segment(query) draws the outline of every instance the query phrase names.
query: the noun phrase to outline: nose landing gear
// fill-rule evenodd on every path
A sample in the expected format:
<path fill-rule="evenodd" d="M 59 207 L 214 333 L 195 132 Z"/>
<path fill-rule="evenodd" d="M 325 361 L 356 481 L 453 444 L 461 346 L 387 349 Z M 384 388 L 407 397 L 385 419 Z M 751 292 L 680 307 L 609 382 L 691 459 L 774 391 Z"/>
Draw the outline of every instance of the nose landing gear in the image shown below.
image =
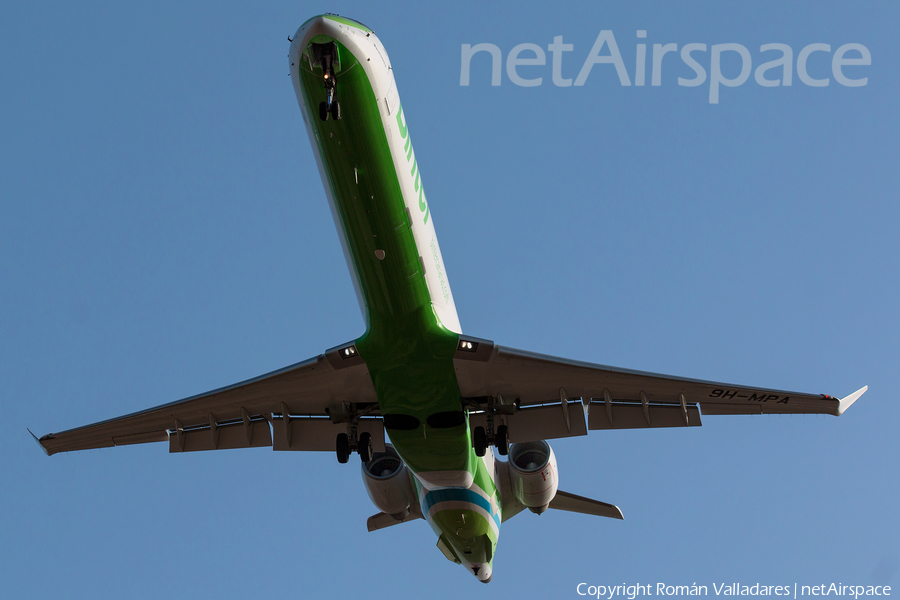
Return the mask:
<path fill-rule="evenodd" d="M 326 100 L 319 105 L 319 112 L 320 120 L 327 121 L 329 114 L 333 120 L 340 120 L 341 116 L 340 103 L 335 99 L 336 89 L 336 80 L 334 72 L 334 66 L 336 51 L 333 43 L 319 50 L 318 49 L 319 61 L 324 72 L 323 81 L 326 94 Z"/>
<path fill-rule="evenodd" d="M 335 99 L 336 87 L 336 82 L 332 72 L 326 71 L 324 78 L 324 84 L 326 92 L 326 101 L 321 102 L 319 106 L 319 112 L 320 120 L 327 121 L 329 114 L 333 120 L 340 120 L 341 116 L 340 103 Z"/>
<path fill-rule="evenodd" d="M 320 120 L 326 121 L 330 115 L 333 120 L 340 120 L 341 116 L 340 103 L 336 100 L 332 100 L 330 104 L 330 109 L 328 102 L 320 102 L 319 111 Z"/>

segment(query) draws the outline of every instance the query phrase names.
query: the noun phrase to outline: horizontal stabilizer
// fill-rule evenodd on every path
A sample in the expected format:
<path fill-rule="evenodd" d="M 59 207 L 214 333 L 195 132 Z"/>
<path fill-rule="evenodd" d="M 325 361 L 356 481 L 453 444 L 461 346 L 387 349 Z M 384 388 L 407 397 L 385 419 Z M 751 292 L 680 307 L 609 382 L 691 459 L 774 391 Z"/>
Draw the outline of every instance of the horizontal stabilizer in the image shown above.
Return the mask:
<path fill-rule="evenodd" d="M 554 498 L 549 504 L 549 508 L 560 510 L 623 520 L 624 518 L 621 511 L 617 506 L 603 502 L 579 496 L 559 490 Z"/>
<path fill-rule="evenodd" d="M 383 512 L 380 512 L 367 519 L 367 529 L 370 532 L 389 527 L 394 525 L 411 521 L 422 518 L 417 514 L 411 513 L 404 518 L 398 519 L 391 515 Z"/>

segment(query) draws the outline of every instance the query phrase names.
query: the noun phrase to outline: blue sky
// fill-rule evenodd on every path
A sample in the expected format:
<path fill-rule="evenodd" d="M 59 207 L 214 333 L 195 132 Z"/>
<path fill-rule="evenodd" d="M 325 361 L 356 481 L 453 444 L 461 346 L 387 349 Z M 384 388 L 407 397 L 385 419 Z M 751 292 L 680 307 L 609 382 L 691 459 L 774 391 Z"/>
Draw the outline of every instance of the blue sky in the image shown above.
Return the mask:
<path fill-rule="evenodd" d="M 733 582 L 779 585 L 835 583 L 900 586 L 897 437 L 900 339 L 898 115 L 900 56 L 894 36 L 900 10 L 894 3 L 653 2 L 463 3 L 406 3 L 374 8 L 372 2 L 211 4 L 21 3 L 5 7 L 0 35 L 0 374 L 7 425 L 0 452 L 4 591 L 11 597 L 211 596 L 317 597 L 345 592 L 380 597 L 425 591 L 432 597 L 575 597 L 578 582 L 698 584 Z M 706 417 L 702 428 L 672 431 L 617 431 L 554 442 L 564 490 L 619 504 L 627 520 L 618 522 L 561 513 L 523 514 L 503 526 L 490 587 L 443 559 L 424 522 L 368 534 L 364 520 L 376 510 L 367 499 L 356 464 L 339 465 L 332 454 L 298 454 L 256 450 L 170 455 L 162 444 L 44 456 L 28 434 L 62 430 L 181 398 L 297 362 L 361 334 L 363 324 L 286 68 L 287 39 L 306 18 L 327 10 L 357 18 L 374 29 L 390 53 L 464 332 L 509 346 L 616 366 L 776 388 L 844 395 L 867 383 L 871 389 L 845 416 Z M 675 53 L 665 56 L 661 86 L 621 86 L 610 65 L 597 65 L 583 87 L 555 87 L 548 65 L 519 67 L 523 77 L 544 77 L 540 86 L 490 85 L 487 63 L 473 63 L 471 85 L 460 87 L 461 45 L 492 42 L 506 55 L 517 44 L 572 43 L 561 74 L 574 79 L 601 30 L 612 30 L 632 80 L 638 30 L 647 30 L 646 44 L 742 44 L 761 65 L 761 44 L 784 43 L 794 50 L 793 86 L 764 88 L 751 78 L 710 105 L 708 85 L 680 87 L 676 79 L 694 76 Z M 847 42 L 867 46 L 872 65 L 846 68 L 852 77 L 869 77 L 865 87 L 841 87 L 831 73 L 830 56 Z M 809 58 L 810 76 L 832 79 L 827 87 L 809 87 L 797 78 L 796 55 L 813 42 L 832 47 Z M 733 78 L 741 67 L 735 54 L 723 57 L 722 71 Z M 709 71 L 710 53 L 696 55 Z"/>

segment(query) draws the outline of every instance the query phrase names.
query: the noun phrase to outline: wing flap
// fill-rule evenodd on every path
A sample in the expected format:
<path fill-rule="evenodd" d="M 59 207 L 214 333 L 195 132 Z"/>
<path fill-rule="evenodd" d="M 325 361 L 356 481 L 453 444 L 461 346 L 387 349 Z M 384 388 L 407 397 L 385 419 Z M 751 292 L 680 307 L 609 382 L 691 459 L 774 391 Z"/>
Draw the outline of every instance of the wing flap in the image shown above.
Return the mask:
<path fill-rule="evenodd" d="M 680 406 L 649 405 L 645 411 L 643 405 L 612 403 L 608 412 L 604 403 L 591 402 L 588 425 L 590 430 L 647 428 L 698 426 L 702 425 L 699 411 L 696 406 L 686 406 L 686 414 Z"/>
<path fill-rule="evenodd" d="M 272 446 L 272 437 L 268 421 L 262 418 L 245 423 L 241 422 L 224 425 L 218 425 L 214 428 L 210 426 L 186 431 L 176 431 L 172 434 L 165 433 L 169 443 L 169 452 L 173 453 L 257 447 L 267 447 Z"/>
<path fill-rule="evenodd" d="M 526 442 L 586 435 L 587 429 L 584 412 L 580 402 L 568 402 L 566 406 L 558 404 L 536 407 L 530 407 L 518 410 L 512 414 L 495 417 L 495 425 L 506 424 L 509 431 L 509 441 L 515 443 Z M 470 427 L 480 426 L 485 427 L 487 423 L 486 415 L 482 413 L 477 413 L 470 416 Z"/>
<path fill-rule="evenodd" d="M 311 417 L 297 418 L 290 418 L 287 423 L 288 433 L 285 424 L 283 417 L 273 419 L 274 441 L 274 451 L 335 451 L 335 441 L 338 434 L 346 432 L 346 423 L 335 424 L 329 418 L 315 418 Z M 372 438 L 372 447 L 374 452 L 385 452 L 385 434 L 382 420 L 374 418 L 362 418 L 358 420 L 357 429 L 358 433 L 368 432 Z"/>

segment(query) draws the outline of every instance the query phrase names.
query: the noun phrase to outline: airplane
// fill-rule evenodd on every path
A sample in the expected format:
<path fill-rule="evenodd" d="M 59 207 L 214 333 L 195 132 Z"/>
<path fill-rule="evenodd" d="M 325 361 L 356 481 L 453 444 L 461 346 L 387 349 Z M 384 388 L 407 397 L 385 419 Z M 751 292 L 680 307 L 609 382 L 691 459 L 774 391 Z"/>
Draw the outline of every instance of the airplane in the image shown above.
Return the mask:
<path fill-rule="evenodd" d="M 346 464 L 354 452 L 360 457 L 364 487 L 379 512 L 366 521 L 369 532 L 424 518 L 434 531 L 440 553 L 485 583 L 490 582 L 501 524 L 526 509 L 539 515 L 550 508 L 622 520 L 618 506 L 560 491 L 556 458 L 547 440 L 583 436 L 592 430 L 702 426 L 701 415 L 798 414 L 841 414 L 867 390 L 866 386 L 842 398 L 690 379 L 569 360 L 516 349 L 462 333 L 417 160 L 388 55 L 374 31 L 356 20 L 327 13 L 305 21 L 290 40 L 290 75 L 366 325 L 363 335 L 306 360 L 243 382 L 117 418 L 35 438 L 48 455 L 68 451 L 165 441 L 172 453 L 270 446 L 276 451 L 330 451 Z"/>

